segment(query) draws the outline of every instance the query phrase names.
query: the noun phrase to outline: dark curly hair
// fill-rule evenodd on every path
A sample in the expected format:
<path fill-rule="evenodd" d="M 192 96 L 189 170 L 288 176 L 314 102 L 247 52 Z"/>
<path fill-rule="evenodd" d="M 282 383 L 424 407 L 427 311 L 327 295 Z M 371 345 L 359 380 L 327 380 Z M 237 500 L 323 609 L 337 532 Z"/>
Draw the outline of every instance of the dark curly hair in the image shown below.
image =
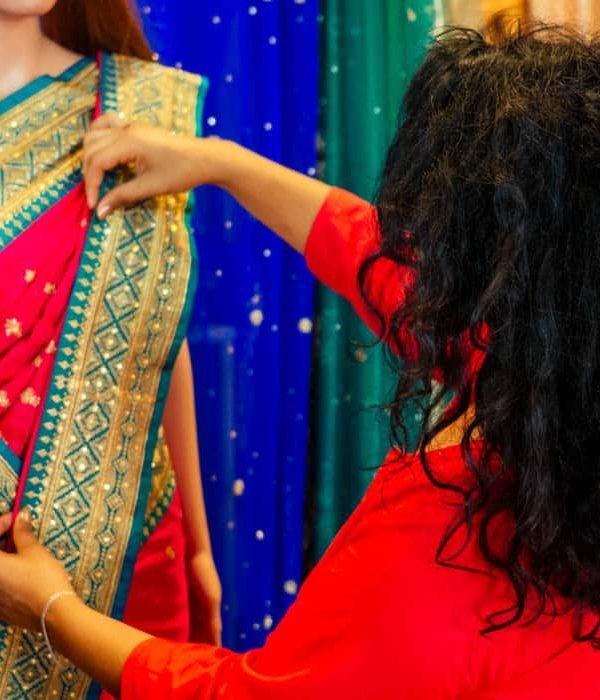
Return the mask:
<path fill-rule="evenodd" d="M 497 20 L 485 33 L 453 28 L 436 39 L 407 91 L 403 106 L 403 118 L 388 155 L 376 204 L 383 234 L 379 252 L 361 266 L 360 283 L 367 302 L 369 269 L 381 256 L 415 269 L 415 281 L 406 302 L 383 322 L 382 335 L 413 358 L 398 369 L 398 382 L 391 405 L 393 443 L 407 451 L 406 410 L 416 398 L 425 412 L 419 450 L 424 470 L 435 486 L 457 492 L 465 500 L 458 519 L 450 524 L 436 554 L 438 563 L 458 567 L 457 553 L 448 554 L 454 536 L 475 538 L 486 561 L 506 573 L 514 589 L 514 607 L 491 614 L 484 633 L 566 611 L 559 600 L 574 614 L 574 638 L 600 646 L 600 43 L 563 28 L 542 26 L 526 29 Z M 429 464 L 426 449 L 436 435 L 462 415 L 468 421 L 461 448 L 473 480 L 470 489 L 441 479 Z M 431 387 L 438 367 L 455 399 L 446 413 L 436 410 L 443 397 Z M 477 374 L 469 373 L 465 339 L 486 354 Z M 491 535 L 497 522 L 508 515 L 512 524 L 501 549 Z"/>

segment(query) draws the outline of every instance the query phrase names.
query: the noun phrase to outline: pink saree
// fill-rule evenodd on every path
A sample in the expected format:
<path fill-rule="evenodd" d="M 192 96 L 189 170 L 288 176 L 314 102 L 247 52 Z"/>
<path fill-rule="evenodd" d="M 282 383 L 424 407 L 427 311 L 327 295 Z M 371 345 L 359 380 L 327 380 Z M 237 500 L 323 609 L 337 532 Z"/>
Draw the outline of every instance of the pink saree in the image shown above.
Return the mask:
<path fill-rule="evenodd" d="M 154 635 L 182 642 L 189 638 L 189 598 L 181 507 L 160 422 L 170 372 L 184 333 L 193 285 L 189 232 L 184 219 L 190 203 L 186 197 L 150 202 L 99 222 L 87 206 L 80 170 L 82 137 L 92 115 L 110 107 L 170 128 L 194 132 L 202 95 L 197 78 L 132 59 L 105 55 L 98 67 L 86 58 L 57 79 L 42 78 L 0 106 L 0 130 L 7 123 L 24 125 L 23 142 L 50 160 L 33 169 L 25 182 L 5 144 L 0 143 L 0 445 L 0 512 L 29 507 L 42 540 L 72 573 L 79 593 L 89 604 Z M 76 668 L 63 673 L 48 662 L 42 644 L 32 636 L 4 627 L 0 629 L 0 698 L 100 697 L 100 690 Z M 48 146 L 48 128 L 41 116 L 50 107 L 55 125 L 63 121 L 66 133 L 54 151 Z M 24 662 L 29 664 L 26 679 L 19 674 Z M 37 131 L 29 111 L 40 115 Z M 54 169 L 58 174 L 53 180 L 46 179 Z"/>

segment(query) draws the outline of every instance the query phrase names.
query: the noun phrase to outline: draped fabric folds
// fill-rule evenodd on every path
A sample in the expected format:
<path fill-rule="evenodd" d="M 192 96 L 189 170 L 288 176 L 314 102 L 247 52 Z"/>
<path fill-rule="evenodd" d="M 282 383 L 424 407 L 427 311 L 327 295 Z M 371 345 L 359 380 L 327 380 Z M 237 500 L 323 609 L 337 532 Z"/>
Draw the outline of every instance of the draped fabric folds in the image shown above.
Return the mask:
<path fill-rule="evenodd" d="M 216 559 L 224 586 L 224 644 L 237 650 L 260 645 L 295 596 L 300 580 L 310 358 L 312 335 L 313 283 L 302 258 L 282 245 L 223 194 L 208 190 L 199 192 L 194 223 L 199 257 L 199 289 L 189 335 L 196 375 L 198 417 L 206 501 Z M 205 133 L 231 138 L 303 172 L 315 173 L 318 94 L 318 0 L 276 2 L 217 0 L 189 3 L 184 0 L 142 1 L 138 4 L 152 43 L 161 61 L 209 76 L 210 84 L 205 112 Z"/>
<path fill-rule="evenodd" d="M 326 181 L 346 188 L 368 199 L 373 198 L 384 156 L 397 122 L 401 98 L 422 57 L 435 21 L 434 0 L 384 0 L 374 3 L 369 0 L 323 0 L 322 129 L 324 144 L 324 177 Z M 388 447 L 388 426 L 386 417 L 371 408 L 390 396 L 394 379 L 387 366 L 381 347 L 364 347 L 374 339 L 346 302 L 322 287 L 318 294 L 318 351 L 316 355 L 316 387 L 314 497 L 315 514 L 314 549 L 316 557 L 322 553 L 371 480 Z"/>

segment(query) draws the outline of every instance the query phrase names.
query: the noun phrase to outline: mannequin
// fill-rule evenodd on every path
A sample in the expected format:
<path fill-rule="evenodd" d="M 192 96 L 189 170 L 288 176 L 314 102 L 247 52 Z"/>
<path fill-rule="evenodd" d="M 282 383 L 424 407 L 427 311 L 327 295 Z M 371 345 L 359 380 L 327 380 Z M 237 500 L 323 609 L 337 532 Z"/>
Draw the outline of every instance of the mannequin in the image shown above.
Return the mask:
<path fill-rule="evenodd" d="M 204 94 L 204 83 L 200 78 L 156 65 L 136 17 L 125 0 L 80 3 L 69 0 L 0 0 L 0 104 L 1 238 L 0 249 L 2 328 L 0 343 L 0 509 L 4 513 L 28 504 L 42 539 L 66 565 L 80 594 L 95 608 L 172 639 L 202 638 L 217 644 L 220 640 L 220 586 L 212 556 L 201 487 L 189 350 L 184 339 L 194 279 L 193 259 L 186 219 L 190 207 L 187 195 L 156 199 L 102 222 L 90 212 L 83 189 L 81 159 L 84 134 L 91 121 L 109 105 L 132 117 L 194 136 Z M 15 693 L 13 667 L 28 660 L 27 697 L 50 697 L 54 691 L 75 698 L 87 697 L 91 686 L 85 674 L 73 671 L 67 682 L 53 664 L 47 669 L 41 645 L 27 633 L 1 628 L 0 697 Z M 195 610 L 207 629 L 190 628 L 190 607 Z"/>

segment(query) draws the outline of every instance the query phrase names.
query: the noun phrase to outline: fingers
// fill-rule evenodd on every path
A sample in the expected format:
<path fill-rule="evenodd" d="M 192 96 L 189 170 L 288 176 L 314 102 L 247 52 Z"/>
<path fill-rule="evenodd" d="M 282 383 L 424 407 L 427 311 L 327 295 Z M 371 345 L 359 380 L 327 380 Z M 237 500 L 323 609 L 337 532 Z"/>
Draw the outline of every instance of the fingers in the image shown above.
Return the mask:
<path fill-rule="evenodd" d="M 28 509 L 24 509 L 18 514 L 13 527 L 13 539 L 17 553 L 21 552 L 28 547 L 37 545 L 39 544 L 38 540 L 31 527 L 31 515 Z"/>
<path fill-rule="evenodd" d="M 104 171 L 91 171 L 90 166 L 98 157 L 101 152 L 111 146 L 119 139 L 120 131 L 102 129 L 104 130 L 93 132 L 89 132 L 84 139 L 84 151 L 83 170 L 86 195 L 88 206 L 92 209 L 97 205 Z"/>
<path fill-rule="evenodd" d="M 92 209 L 96 206 L 104 173 L 109 167 L 103 170 L 95 168 L 90 169 L 90 165 L 97 162 L 99 154 L 110 146 L 117 143 L 128 125 L 115 112 L 107 112 L 92 123 L 91 127 L 84 139 L 84 162 L 83 166 L 85 177 L 86 194 L 88 206 Z"/>
<path fill-rule="evenodd" d="M 90 129 L 91 132 L 98 130 L 106 129 L 123 128 L 126 126 L 126 122 L 117 114 L 111 111 L 108 111 L 92 122 Z"/>
<path fill-rule="evenodd" d="M 100 143 L 93 146 L 84 155 L 84 168 L 88 206 L 93 209 L 97 203 L 102 182 L 105 173 L 121 165 L 126 165 L 133 159 L 130 143 L 125 139 L 119 137 L 114 139 L 108 138 Z"/>
<path fill-rule="evenodd" d="M 95 131 L 89 131 L 84 138 L 84 159 L 89 157 L 90 153 L 94 150 L 96 145 L 109 140 L 114 141 L 121 132 L 113 129 L 103 129 Z"/>
<path fill-rule="evenodd" d="M 150 177 L 142 174 L 116 187 L 107 194 L 97 206 L 97 215 L 100 220 L 105 219 L 113 210 L 126 207 L 148 198 L 152 194 L 153 190 Z"/>
<path fill-rule="evenodd" d="M 106 218 L 114 209 L 130 205 L 153 196 L 171 191 L 178 181 L 177 177 L 165 177 L 165 160 L 173 154 L 177 154 L 177 149 L 168 133 L 151 127 L 138 125 L 130 127 L 110 128 L 110 124 L 114 123 L 114 118 L 107 115 L 105 119 L 91 132 L 86 137 L 83 166 L 88 207 L 97 209 L 97 214 L 100 219 Z M 133 179 L 119 186 L 98 202 L 105 173 L 120 166 L 126 166 L 135 172 Z"/>

